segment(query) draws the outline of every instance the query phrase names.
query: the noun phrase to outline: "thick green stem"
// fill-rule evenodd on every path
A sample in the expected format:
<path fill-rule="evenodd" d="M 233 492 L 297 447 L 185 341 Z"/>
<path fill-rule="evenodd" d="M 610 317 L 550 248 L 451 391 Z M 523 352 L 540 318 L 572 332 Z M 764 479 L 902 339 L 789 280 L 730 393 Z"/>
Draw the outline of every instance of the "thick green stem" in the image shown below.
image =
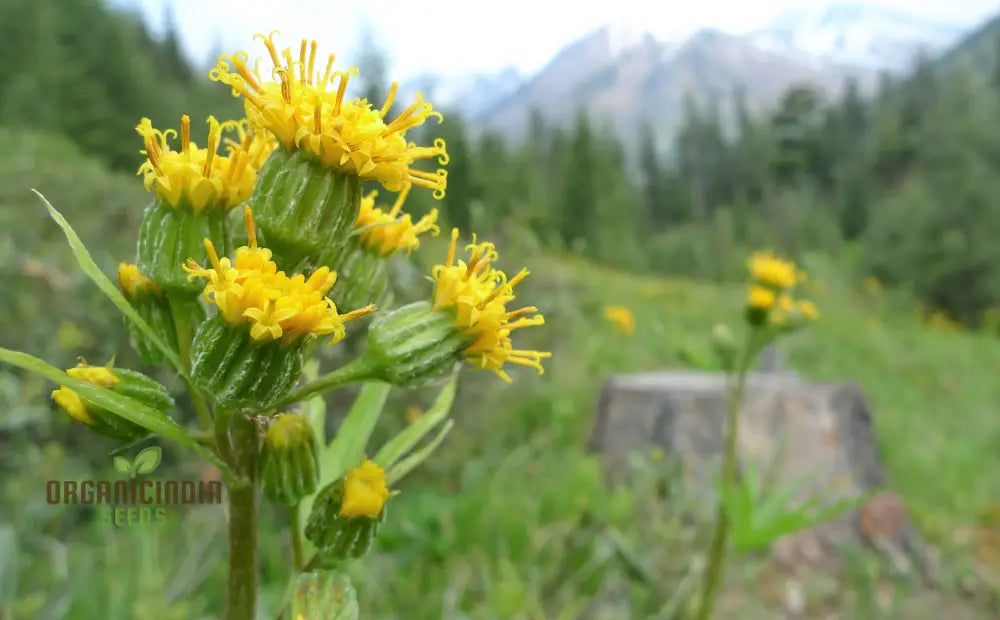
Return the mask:
<path fill-rule="evenodd" d="M 256 617 L 256 604 L 258 580 L 258 527 L 260 500 L 260 491 L 257 476 L 257 463 L 260 446 L 259 434 L 255 423 L 243 413 L 236 413 L 231 416 L 229 428 L 229 445 L 233 466 L 237 470 L 239 478 L 229 490 L 229 529 L 228 538 L 229 550 L 228 595 L 225 620 L 251 620 Z"/>
<path fill-rule="evenodd" d="M 373 379 L 377 365 L 362 355 L 343 366 L 297 389 L 274 405 L 272 409 L 279 409 L 290 404 L 308 399 L 310 396 L 355 382 Z"/>
<path fill-rule="evenodd" d="M 190 366 L 190 349 L 193 336 L 193 330 L 190 320 L 189 304 L 198 304 L 197 299 L 192 300 L 171 296 L 168 301 L 177 339 L 183 372 L 182 376 L 188 389 L 200 424 L 203 429 L 207 430 L 212 428 L 212 419 L 206 400 L 199 390 L 193 385 L 189 378 Z"/>
<path fill-rule="evenodd" d="M 736 481 L 736 450 L 738 434 L 739 412 L 743 397 L 750 364 L 756 352 L 754 333 L 752 329 L 750 338 L 737 369 L 736 383 L 729 393 L 725 432 L 722 485 L 724 489 L 730 488 Z M 708 620 L 712 615 L 724 577 L 726 553 L 730 528 L 730 520 L 720 497 L 708 563 L 705 572 L 697 620 Z"/>

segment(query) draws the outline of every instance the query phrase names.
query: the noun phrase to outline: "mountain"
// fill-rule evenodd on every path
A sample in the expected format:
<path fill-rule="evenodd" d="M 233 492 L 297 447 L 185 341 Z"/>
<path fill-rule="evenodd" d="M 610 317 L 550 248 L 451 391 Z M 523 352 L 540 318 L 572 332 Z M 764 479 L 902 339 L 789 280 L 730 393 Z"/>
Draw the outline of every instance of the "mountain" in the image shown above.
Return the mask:
<path fill-rule="evenodd" d="M 749 39 L 757 46 L 777 52 L 809 58 L 819 62 L 896 71 L 906 70 L 920 51 L 932 56 L 955 44 L 969 30 L 966 26 L 921 19 L 900 11 L 870 5 L 834 4 L 826 6 L 795 9 L 783 12 L 765 27 L 749 34 Z"/>
<path fill-rule="evenodd" d="M 608 123 L 630 143 L 636 138 L 639 124 L 644 119 L 651 120 L 656 135 L 665 141 L 671 136 L 681 120 L 682 103 L 687 94 L 726 105 L 739 87 L 744 87 L 747 103 L 752 107 L 760 107 L 774 102 L 789 86 L 810 83 L 832 92 L 837 92 L 848 76 L 857 76 L 864 85 L 874 84 L 875 72 L 867 69 L 815 63 L 800 57 L 760 48 L 746 37 L 703 28 L 680 42 L 664 42 L 651 35 L 623 37 L 618 29 L 606 26 L 564 48 L 547 66 L 515 92 L 472 120 L 504 131 L 514 137 L 522 137 L 532 108 L 538 108 L 550 122 L 567 124 L 582 106 L 596 121 Z"/>
<path fill-rule="evenodd" d="M 692 32 L 652 33 L 647 26 L 623 23 L 608 24 L 567 45 L 537 74 L 519 84 L 513 79 L 494 90 L 481 89 L 473 107 L 478 114 L 466 110 L 467 118 L 480 128 L 496 128 L 516 139 L 523 138 L 532 109 L 537 107 L 548 120 L 565 126 L 582 106 L 597 123 L 609 123 L 629 144 L 635 140 L 640 123 L 648 118 L 662 146 L 667 146 L 681 120 L 684 97 L 691 95 L 702 101 L 713 100 L 725 108 L 740 88 L 750 109 L 772 106 L 791 85 L 810 85 L 835 97 L 849 77 L 857 80 L 863 92 L 875 86 L 880 71 L 899 72 L 906 70 L 920 51 L 936 55 L 957 42 L 970 28 L 925 20 L 890 9 L 854 4 L 833 4 L 822 8 L 785 11 L 763 28 L 744 34 L 732 34 L 708 28 Z M 490 101 L 487 93 L 499 94 L 506 91 L 507 95 Z"/>

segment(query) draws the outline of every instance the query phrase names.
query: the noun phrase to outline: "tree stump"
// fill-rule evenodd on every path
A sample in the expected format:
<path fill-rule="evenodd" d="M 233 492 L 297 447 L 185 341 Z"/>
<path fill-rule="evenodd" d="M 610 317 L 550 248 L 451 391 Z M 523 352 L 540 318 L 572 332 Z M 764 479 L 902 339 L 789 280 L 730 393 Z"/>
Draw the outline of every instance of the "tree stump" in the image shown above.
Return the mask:
<path fill-rule="evenodd" d="M 737 450 L 741 469 L 751 460 L 759 473 L 775 485 L 784 485 L 809 474 L 810 478 L 800 499 L 821 493 L 825 502 L 858 496 L 885 485 L 885 477 L 872 432 L 870 408 L 856 383 L 813 383 L 785 371 L 749 374 L 741 413 Z M 722 374 L 680 371 L 610 377 L 603 385 L 591 448 L 601 454 L 609 480 L 618 482 L 627 474 L 626 461 L 630 452 L 658 447 L 681 462 L 687 491 L 699 504 L 715 505 L 715 481 L 721 470 L 724 421 L 728 398 L 726 379 Z M 887 546 L 910 558 L 919 546 L 898 499 L 899 509 L 887 510 L 875 506 L 883 520 L 873 520 L 871 501 L 889 503 L 884 492 L 859 509 L 805 532 L 778 542 L 773 551 L 790 558 L 806 553 L 798 547 L 808 547 L 809 563 L 822 560 L 841 544 L 861 540 L 884 551 Z M 869 523 L 878 523 L 877 545 L 874 540 L 876 532 L 865 531 Z M 893 524 L 883 523 L 887 517 L 897 521 Z"/>

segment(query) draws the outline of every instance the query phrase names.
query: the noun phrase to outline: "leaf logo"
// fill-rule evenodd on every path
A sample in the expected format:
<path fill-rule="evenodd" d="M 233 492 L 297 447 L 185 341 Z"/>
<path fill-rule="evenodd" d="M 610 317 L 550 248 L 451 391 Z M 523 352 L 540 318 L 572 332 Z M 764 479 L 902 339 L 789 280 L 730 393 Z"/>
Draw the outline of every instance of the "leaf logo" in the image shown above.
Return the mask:
<path fill-rule="evenodd" d="M 155 471 L 159 465 L 162 459 L 162 449 L 158 446 L 151 446 L 140 451 L 132 461 L 122 456 L 115 456 L 113 460 L 114 466 L 116 470 L 122 473 L 128 474 L 130 479 L 134 478 L 139 474 L 149 474 Z"/>

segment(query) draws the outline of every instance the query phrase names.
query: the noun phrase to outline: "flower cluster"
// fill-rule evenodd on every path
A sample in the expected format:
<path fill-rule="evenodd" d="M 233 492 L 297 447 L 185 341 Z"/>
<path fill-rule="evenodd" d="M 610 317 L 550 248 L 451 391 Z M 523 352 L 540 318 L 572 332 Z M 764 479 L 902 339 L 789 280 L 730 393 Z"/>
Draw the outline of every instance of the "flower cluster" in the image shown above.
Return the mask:
<path fill-rule="evenodd" d="M 434 267 L 432 273 L 435 284 L 433 308 L 453 311 L 455 322 L 469 343 L 463 351 L 464 357 L 478 367 L 491 370 L 507 382 L 512 381 L 502 367 L 507 362 L 534 367 L 542 374 L 541 359 L 551 357 L 551 353 L 531 350 L 517 350 L 512 348 L 510 333 L 519 328 L 544 324 L 544 318 L 533 305 L 507 312 L 507 303 L 515 299 L 512 288 L 529 274 L 525 268 L 509 280 L 504 272 L 490 266 L 498 257 L 495 247 L 489 242 L 476 243 L 476 239 L 465 248 L 471 252 L 468 261 L 455 260 L 458 230 L 453 228 L 450 246 L 445 263 Z"/>
<path fill-rule="evenodd" d="M 293 342 L 307 335 L 320 336 L 331 335 L 330 344 L 340 341 L 345 335 L 344 323 L 368 314 L 374 310 L 374 306 L 369 306 L 344 314 L 339 314 L 333 302 L 325 296 L 336 280 L 336 273 L 325 267 L 318 268 L 308 279 L 300 273 L 289 278 L 272 260 L 270 250 L 258 246 L 254 226 L 252 212 L 246 207 L 245 215 L 249 245 L 237 248 L 233 262 L 228 258 L 219 258 L 211 241 L 206 239 L 205 244 L 212 266 L 206 269 L 190 259 L 184 268 L 191 278 L 200 277 L 209 281 L 203 292 L 205 300 L 217 306 L 227 323 L 234 326 L 249 324 L 251 339 L 261 343 L 282 339 L 283 344 Z"/>
<path fill-rule="evenodd" d="M 376 191 L 371 192 L 361 200 L 359 213 L 355 224 L 362 246 L 384 256 L 392 255 L 402 251 L 409 253 L 420 246 L 418 235 L 429 232 L 435 236 L 441 231 L 436 224 L 438 213 L 437 208 L 414 223 L 410 214 L 399 215 L 409 189 L 408 185 L 399 194 L 393 206 L 387 211 L 375 206 Z"/>
<path fill-rule="evenodd" d="M 780 327 L 790 327 L 800 323 L 818 318 L 818 312 L 814 304 L 807 300 L 796 301 L 793 296 L 793 290 L 797 285 L 805 280 L 805 274 L 797 269 L 796 264 L 781 259 L 768 252 L 757 252 L 749 259 L 749 268 L 753 280 L 748 291 L 748 318 L 753 325 L 761 325 L 768 323 Z"/>
<path fill-rule="evenodd" d="M 199 148 L 190 138 L 190 119 L 187 115 L 181 117 L 180 151 L 171 150 L 167 142 L 168 137 L 178 135 L 177 131 L 170 129 L 163 131 L 153 128 L 150 119 L 144 117 L 135 129 L 144 139 L 146 160 L 139 168 L 138 174 L 143 175 L 146 190 L 154 190 L 160 198 L 173 207 L 188 205 L 195 213 L 209 207 L 233 208 L 243 202 L 250 196 L 257 179 L 257 170 L 277 144 L 269 135 L 251 131 L 245 121 L 220 123 L 213 117 L 208 118 L 209 130 L 205 148 Z M 223 130 L 237 133 L 237 140 L 225 139 L 228 155 L 218 154 Z"/>
<path fill-rule="evenodd" d="M 302 40 L 297 61 L 288 47 L 279 54 L 272 36 L 260 35 L 269 55 L 277 81 L 266 81 L 256 67 L 248 66 L 249 55 L 245 52 L 220 56 L 217 65 L 210 73 L 210 79 L 230 85 L 235 96 L 244 96 L 246 116 L 252 124 L 270 130 L 285 149 L 306 151 L 316 157 L 325 167 L 355 174 L 363 179 L 379 181 L 389 191 L 400 191 L 410 183 L 434 190 L 435 197 L 442 198 L 446 188 L 446 173 L 443 169 L 433 173 L 416 170 L 410 167 L 414 161 L 436 157 L 441 165 L 446 165 L 448 158 L 444 141 L 438 138 L 431 147 L 421 147 L 406 141 L 405 132 L 424 123 L 429 117 L 443 118 L 418 93 L 415 101 L 393 120 L 385 122 L 395 97 L 397 84 L 393 84 L 383 106 L 379 109 L 364 99 L 344 100 L 349 79 L 358 72 L 354 67 L 342 72 L 333 71 L 334 55 L 329 54 L 324 71 L 317 66 L 317 42 Z"/>

